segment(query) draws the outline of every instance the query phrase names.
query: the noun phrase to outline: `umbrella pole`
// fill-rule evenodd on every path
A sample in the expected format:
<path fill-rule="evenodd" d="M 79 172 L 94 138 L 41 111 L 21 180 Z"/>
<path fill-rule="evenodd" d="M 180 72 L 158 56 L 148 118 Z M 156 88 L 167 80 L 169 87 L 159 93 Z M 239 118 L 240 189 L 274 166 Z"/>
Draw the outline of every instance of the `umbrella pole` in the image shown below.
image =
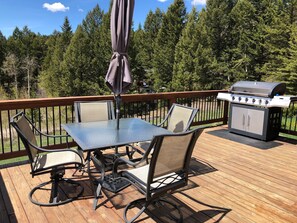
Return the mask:
<path fill-rule="evenodd" d="M 121 96 L 120 95 L 116 95 L 115 97 L 116 103 L 116 122 L 117 120 L 116 127 L 118 131 L 119 128 L 120 113 Z"/>

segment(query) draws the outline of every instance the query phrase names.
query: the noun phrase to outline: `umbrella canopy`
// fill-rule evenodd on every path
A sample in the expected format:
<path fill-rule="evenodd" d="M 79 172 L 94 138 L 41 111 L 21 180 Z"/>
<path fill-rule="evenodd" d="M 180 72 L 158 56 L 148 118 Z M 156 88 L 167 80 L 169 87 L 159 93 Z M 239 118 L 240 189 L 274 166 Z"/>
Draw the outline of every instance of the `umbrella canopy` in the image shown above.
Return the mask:
<path fill-rule="evenodd" d="M 113 53 L 105 80 L 107 85 L 113 92 L 116 96 L 126 92 L 130 86 L 132 82 L 130 67 L 129 65 L 127 51 L 129 42 L 134 6 L 134 0 L 114 0 L 111 13 L 111 37 Z"/>
<path fill-rule="evenodd" d="M 107 85 L 113 92 L 115 96 L 116 102 L 116 107 L 117 129 L 119 129 L 119 123 L 120 103 L 121 99 L 120 94 L 126 92 L 132 83 L 131 71 L 130 69 L 127 52 L 129 41 L 133 15 L 134 5 L 134 0 L 113 0 L 111 15 L 111 38 L 113 53 L 110 63 L 109 68 L 107 72 L 105 80 Z"/>

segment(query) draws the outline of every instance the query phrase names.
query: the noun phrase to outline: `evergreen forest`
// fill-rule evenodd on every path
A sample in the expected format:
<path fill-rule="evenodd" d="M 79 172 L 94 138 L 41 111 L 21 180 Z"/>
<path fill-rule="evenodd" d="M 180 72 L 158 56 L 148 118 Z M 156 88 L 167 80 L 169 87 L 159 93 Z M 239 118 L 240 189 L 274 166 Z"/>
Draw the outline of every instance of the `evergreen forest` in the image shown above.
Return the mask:
<path fill-rule="evenodd" d="M 187 12 L 184 0 L 174 0 L 166 12 L 157 9 L 149 12 L 143 25 L 133 24 L 128 54 L 134 82 L 128 93 L 137 93 L 141 90 L 140 86 L 145 83 L 156 92 L 226 89 L 238 80 L 265 81 L 278 81 L 287 83 L 287 94 L 297 94 L 297 0 L 208 0 L 205 8 L 199 11 L 194 7 Z M 104 80 L 112 53 L 110 33 L 110 11 L 104 12 L 98 4 L 75 29 L 71 25 L 71 21 L 66 17 L 60 31 L 55 30 L 50 36 L 32 32 L 27 26 L 20 28 L 16 27 L 11 36 L 6 37 L 0 32 L 0 99 L 7 99 L 93 95 L 112 94 L 106 86 Z"/>

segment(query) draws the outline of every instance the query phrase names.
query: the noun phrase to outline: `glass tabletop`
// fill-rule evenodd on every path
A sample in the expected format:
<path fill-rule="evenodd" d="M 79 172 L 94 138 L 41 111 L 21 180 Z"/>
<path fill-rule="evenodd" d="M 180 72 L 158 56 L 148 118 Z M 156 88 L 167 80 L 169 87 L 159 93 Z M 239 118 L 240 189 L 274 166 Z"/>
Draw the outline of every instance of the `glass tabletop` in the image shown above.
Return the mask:
<path fill-rule="evenodd" d="M 125 145 L 131 143 L 151 140 L 155 135 L 166 134 L 172 133 L 168 130 L 151 124 L 143 120 L 136 118 L 124 118 L 120 120 L 120 124 L 119 129 L 116 129 L 116 120 L 101 121 L 97 122 L 79 123 L 74 123 L 62 124 L 62 126 L 65 130 L 81 148 L 82 150 L 86 151 L 109 147 Z"/>

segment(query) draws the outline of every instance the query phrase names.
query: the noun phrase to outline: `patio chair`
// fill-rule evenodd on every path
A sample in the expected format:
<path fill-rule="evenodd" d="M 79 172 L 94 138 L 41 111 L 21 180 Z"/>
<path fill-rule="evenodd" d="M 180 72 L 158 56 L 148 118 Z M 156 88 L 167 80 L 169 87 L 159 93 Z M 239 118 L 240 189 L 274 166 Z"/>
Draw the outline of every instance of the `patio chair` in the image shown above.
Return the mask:
<path fill-rule="evenodd" d="M 79 123 L 80 122 L 87 122 L 104 121 L 108 120 L 115 119 L 114 109 L 113 102 L 112 100 L 108 100 L 104 101 L 78 101 L 74 102 L 75 116 L 75 122 Z M 103 155 L 101 150 L 97 149 L 94 153 L 95 158 L 99 160 L 104 165 L 105 171 L 111 169 L 112 167 L 113 161 L 116 157 L 113 155 Z M 85 164 L 85 167 L 88 163 L 90 153 L 88 153 Z M 126 148 L 126 152 L 125 155 L 130 155 L 129 148 Z M 119 148 L 115 147 L 115 154 L 119 154 L 118 149 Z M 105 148 L 108 149 L 110 148 Z"/>
<path fill-rule="evenodd" d="M 201 129 L 196 129 L 188 132 L 166 135 L 155 136 L 144 156 L 139 162 L 134 163 L 129 160 L 122 158 L 117 159 L 113 169 L 114 179 L 125 179 L 135 186 L 139 191 L 145 195 L 146 197 L 135 200 L 127 205 L 124 210 L 124 218 L 125 222 L 133 222 L 147 209 L 149 205 L 153 205 L 160 204 L 164 207 L 164 203 L 168 204 L 177 209 L 180 214 L 180 218 L 179 219 L 171 215 L 171 217 L 178 222 L 182 222 L 182 214 L 176 205 L 162 198 L 163 196 L 187 185 L 188 181 L 188 174 L 190 159 L 195 145 L 198 138 L 201 134 L 203 130 Z M 140 210 L 131 220 L 127 220 L 127 213 L 130 208 L 137 206 L 138 205 L 142 206 Z M 122 171 L 117 174 L 118 164 L 123 163 L 123 162 L 136 168 Z M 146 157 L 150 154 L 150 150 L 154 148 L 150 164 L 146 164 Z"/>
<path fill-rule="evenodd" d="M 113 119 L 115 119 L 114 109 L 113 105 L 113 101 L 109 100 L 105 101 L 78 101 L 74 102 L 75 116 L 75 122 L 86 122 L 103 121 Z"/>
<path fill-rule="evenodd" d="M 181 105 L 174 103 L 171 107 L 163 121 L 159 124 L 156 126 L 164 127 L 168 129 L 170 131 L 174 133 L 179 133 L 183 132 L 188 131 L 198 111 L 198 109 Z M 144 142 L 140 142 L 139 141 L 138 146 L 144 150 L 147 150 L 150 144 L 150 141 L 146 141 Z"/>
<path fill-rule="evenodd" d="M 73 200 L 79 197 L 83 191 L 83 187 L 79 183 L 69 179 L 63 178 L 66 169 L 75 169 L 80 168 L 83 164 L 83 160 L 81 154 L 77 151 L 73 149 L 47 149 L 39 147 L 34 133 L 36 133 L 48 138 L 53 138 L 66 137 L 68 136 L 48 135 L 39 131 L 25 115 L 23 111 L 11 118 L 10 123 L 15 129 L 24 145 L 28 155 L 31 167 L 31 173 L 32 177 L 43 174 L 50 173 L 50 181 L 42 183 L 31 190 L 29 194 L 29 198 L 32 203 L 42 206 L 52 206 L 64 204 Z M 41 202 L 33 198 L 36 191 L 44 191 L 46 190 L 50 190 L 50 197 L 48 203 Z M 68 191 L 62 192 L 60 186 L 62 185 L 71 187 L 71 196 L 65 198 L 65 193 Z M 51 187 L 47 189 L 47 185 L 51 185 Z M 77 188 L 74 193 L 73 187 Z"/>

